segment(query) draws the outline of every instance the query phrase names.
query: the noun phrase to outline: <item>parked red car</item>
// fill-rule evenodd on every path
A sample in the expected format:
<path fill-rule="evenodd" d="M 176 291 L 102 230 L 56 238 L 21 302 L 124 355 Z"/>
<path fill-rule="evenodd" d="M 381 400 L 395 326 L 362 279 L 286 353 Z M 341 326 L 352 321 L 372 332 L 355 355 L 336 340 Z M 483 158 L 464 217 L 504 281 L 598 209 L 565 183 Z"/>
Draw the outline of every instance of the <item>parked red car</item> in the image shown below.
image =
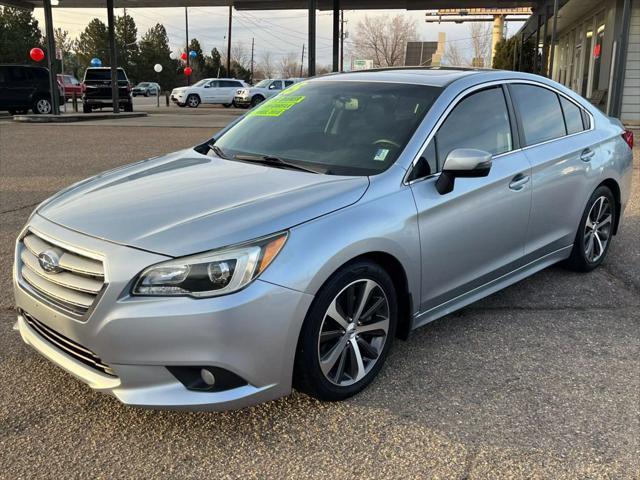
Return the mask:
<path fill-rule="evenodd" d="M 65 99 L 68 100 L 72 98 L 74 93 L 78 99 L 81 97 L 82 93 L 81 83 L 72 75 L 62 74 L 57 74 L 57 80 L 59 85 L 61 89 L 64 88 Z"/>

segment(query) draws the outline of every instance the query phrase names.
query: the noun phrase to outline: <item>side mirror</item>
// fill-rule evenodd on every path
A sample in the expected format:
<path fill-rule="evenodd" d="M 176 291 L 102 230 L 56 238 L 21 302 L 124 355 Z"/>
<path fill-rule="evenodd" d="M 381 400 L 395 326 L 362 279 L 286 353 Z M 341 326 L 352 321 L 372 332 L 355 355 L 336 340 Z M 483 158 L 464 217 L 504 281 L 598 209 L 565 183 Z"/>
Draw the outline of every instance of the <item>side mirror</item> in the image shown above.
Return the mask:
<path fill-rule="evenodd" d="M 453 149 L 446 158 L 443 169 L 440 176 L 436 182 L 436 189 L 442 195 L 449 193 L 453 190 L 456 177 L 467 178 L 486 177 L 489 173 L 492 162 L 490 153 L 476 149 L 461 149 Z"/>
<path fill-rule="evenodd" d="M 205 86 L 204 84 L 204 88 L 211 88 L 211 85 L 210 84 L 206 84 Z"/>

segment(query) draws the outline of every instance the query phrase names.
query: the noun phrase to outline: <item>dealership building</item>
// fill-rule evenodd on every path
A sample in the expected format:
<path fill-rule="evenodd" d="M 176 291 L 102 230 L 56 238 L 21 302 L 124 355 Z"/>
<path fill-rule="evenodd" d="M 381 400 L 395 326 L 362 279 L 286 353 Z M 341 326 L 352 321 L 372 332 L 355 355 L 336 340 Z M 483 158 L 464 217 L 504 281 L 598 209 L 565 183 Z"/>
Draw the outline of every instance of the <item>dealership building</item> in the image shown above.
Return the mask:
<path fill-rule="evenodd" d="M 585 97 L 607 114 L 620 118 L 625 124 L 640 126 L 640 0 L 549 0 L 536 7 L 532 15 L 520 31 L 523 40 L 536 38 L 541 58 L 537 63 L 536 73 L 546 74 Z"/>

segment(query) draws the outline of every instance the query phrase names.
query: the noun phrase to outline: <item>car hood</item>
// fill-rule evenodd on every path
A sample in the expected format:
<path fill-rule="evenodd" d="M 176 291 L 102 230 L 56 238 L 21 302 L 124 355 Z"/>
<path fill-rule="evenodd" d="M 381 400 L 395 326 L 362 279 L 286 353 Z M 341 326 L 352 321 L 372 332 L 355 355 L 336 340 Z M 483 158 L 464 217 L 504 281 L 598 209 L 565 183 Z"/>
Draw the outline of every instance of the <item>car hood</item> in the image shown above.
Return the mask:
<path fill-rule="evenodd" d="M 109 241 L 172 256 L 181 256 L 235 244 L 283 230 L 355 203 L 362 197 L 369 185 L 368 177 L 345 177 L 308 173 L 234 161 L 202 155 L 190 149 L 106 172 L 76 184 L 57 194 L 39 207 L 38 214 L 62 226 Z"/>

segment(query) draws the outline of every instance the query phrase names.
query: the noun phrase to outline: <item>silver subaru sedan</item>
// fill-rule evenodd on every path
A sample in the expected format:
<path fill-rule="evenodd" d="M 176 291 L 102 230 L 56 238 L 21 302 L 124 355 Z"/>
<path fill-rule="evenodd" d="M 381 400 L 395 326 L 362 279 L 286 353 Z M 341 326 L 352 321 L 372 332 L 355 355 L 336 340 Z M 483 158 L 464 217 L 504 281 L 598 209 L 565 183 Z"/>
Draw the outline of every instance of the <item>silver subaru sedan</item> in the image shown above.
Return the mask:
<path fill-rule="evenodd" d="M 121 402 L 135 406 L 220 410 L 247 406 L 287 395 L 294 387 L 322 400 L 343 400 L 367 387 L 381 370 L 394 339 L 558 262 L 586 273 L 604 262 L 627 202 L 631 184 L 633 135 L 579 96 L 547 78 L 514 72 L 395 69 L 326 76 L 299 83 L 260 105 L 199 146 L 105 172 L 67 188 L 41 204 L 31 216 L 16 243 L 14 279 L 18 329 L 24 341 L 53 362 L 97 390 L 115 395 Z"/>

